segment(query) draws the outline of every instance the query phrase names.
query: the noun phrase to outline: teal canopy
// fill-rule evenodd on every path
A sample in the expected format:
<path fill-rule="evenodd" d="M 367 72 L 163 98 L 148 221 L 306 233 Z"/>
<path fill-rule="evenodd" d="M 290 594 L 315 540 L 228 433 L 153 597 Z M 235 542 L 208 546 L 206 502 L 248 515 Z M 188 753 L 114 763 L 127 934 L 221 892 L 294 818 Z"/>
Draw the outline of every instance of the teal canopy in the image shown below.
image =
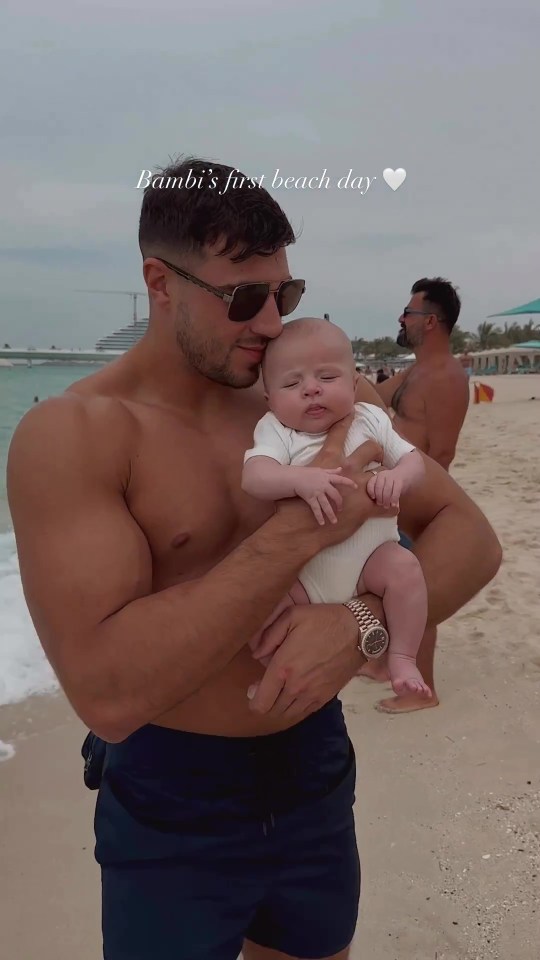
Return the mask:
<path fill-rule="evenodd" d="M 493 317 L 508 316 L 530 314 L 536 313 L 540 314 L 540 298 L 523 305 L 498 313 L 488 316 Z"/>

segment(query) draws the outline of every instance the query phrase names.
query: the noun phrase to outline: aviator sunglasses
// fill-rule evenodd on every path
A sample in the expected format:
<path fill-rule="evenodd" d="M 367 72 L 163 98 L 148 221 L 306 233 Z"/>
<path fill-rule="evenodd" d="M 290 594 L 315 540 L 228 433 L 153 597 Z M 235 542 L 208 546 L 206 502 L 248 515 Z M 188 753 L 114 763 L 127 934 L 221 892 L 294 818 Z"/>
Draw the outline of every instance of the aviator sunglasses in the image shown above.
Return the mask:
<path fill-rule="evenodd" d="M 405 307 L 402 312 L 401 316 L 406 317 L 410 315 L 421 315 L 428 316 L 432 314 L 432 312 L 411 309 L 407 307 Z"/>
<path fill-rule="evenodd" d="M 277 308 L 281 317 L 289 315 L 296 309 L 305 291 L 305 281 L 301 279 L 294 279 L 283 281 L 276 290 L 272 292 L 270 283 L 258 282 L 247 283 L 235 287 L 232 293 L 227 293 L 220 289 L 208 284 L 167 261 L 161 258 L 157 258 L 177 275 L 223 300 L 228 306 L 228 320 L 235 322 L 247 322 L 251 320 L 261 311 L 270 295 L 275 297 Z"/>

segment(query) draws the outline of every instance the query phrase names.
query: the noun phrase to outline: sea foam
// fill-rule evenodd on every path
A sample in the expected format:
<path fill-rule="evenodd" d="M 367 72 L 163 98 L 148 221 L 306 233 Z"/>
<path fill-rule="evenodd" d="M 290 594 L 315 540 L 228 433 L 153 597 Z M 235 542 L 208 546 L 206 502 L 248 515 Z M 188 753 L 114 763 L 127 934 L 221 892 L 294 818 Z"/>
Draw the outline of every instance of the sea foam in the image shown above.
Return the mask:
<path fill-rule="evenodd" d="M 24 599 L 13 532 L 0 533 L 0 705 L 17 703 L 32 695 L 54 693 L 58 688 L 58 683 L 41 647 L 34 628 Z"/>

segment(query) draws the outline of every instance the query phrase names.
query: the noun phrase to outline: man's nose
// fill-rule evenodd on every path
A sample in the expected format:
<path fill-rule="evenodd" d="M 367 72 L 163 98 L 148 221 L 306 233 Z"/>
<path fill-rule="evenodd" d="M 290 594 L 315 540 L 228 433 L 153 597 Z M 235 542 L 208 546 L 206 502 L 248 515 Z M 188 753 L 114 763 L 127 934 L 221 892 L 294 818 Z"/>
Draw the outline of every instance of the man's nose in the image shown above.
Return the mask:
<path fill-rule="evenodd" d="M 280 335 L 283 329 L 283 322 L 278 309 L 275 296 L 270 294 L 262 308 L 249 324 L 249 328 L 254 334 L 265 337 L 269 339 L 275 339 Z"/>

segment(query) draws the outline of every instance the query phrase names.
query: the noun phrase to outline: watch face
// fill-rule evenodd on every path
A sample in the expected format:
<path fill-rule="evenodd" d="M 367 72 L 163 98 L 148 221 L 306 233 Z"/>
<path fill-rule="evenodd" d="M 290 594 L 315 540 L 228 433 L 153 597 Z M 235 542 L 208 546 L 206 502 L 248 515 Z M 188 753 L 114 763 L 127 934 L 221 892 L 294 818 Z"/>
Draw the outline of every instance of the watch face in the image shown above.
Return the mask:
<path fill-rule="evenodd" d="M 383 654 L 387 648 L 389 640 L 387 631 L 382 627 L 372 627 L 366 634 L 363 639 L 362 646 L 365 653 L 368 657 L 376 657 Z"/>

